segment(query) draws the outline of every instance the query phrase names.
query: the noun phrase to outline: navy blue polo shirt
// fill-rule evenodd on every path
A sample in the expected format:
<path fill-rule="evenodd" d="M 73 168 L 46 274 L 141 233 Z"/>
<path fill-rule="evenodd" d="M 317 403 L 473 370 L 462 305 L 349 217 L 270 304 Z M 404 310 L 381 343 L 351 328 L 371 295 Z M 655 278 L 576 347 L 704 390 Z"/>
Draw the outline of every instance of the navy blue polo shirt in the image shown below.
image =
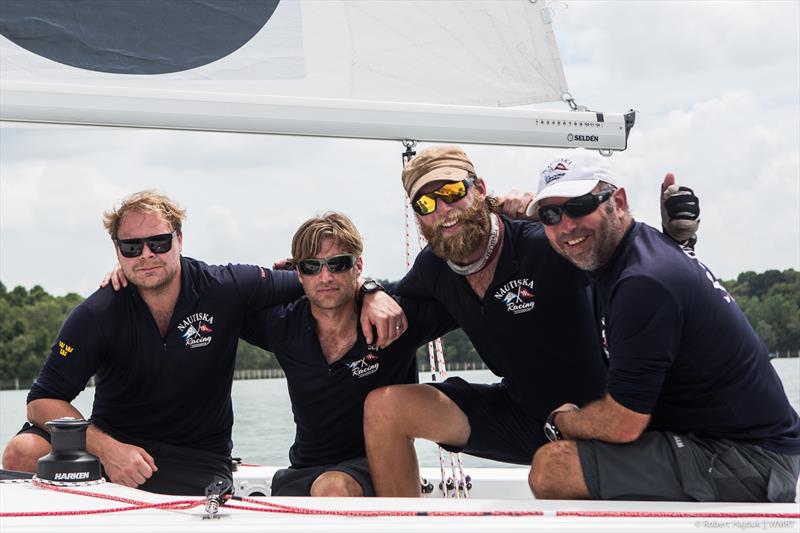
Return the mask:
<path fill-rule="evenodd" d="M 660 232 L 642 223 L 634 223 L 624 237 L 608 264 L 593 274 L 599 318 L 605 326 L 609 359 L 608 390 L 613 398 L 628 409 L 652 416 L 650 428 L 748 442 L 781 453 L 800 454 L 800 421 L 789 403 L 779 378 L 769 360 L 767 350 L 732 297 L 691 251 L 683 250 Z"/>
<path fill-rule="evenodd" d="M 245 316 L 274 303 L 290 301 L 303 293 L 294 273 L 274 271 L 247 265 L 213 266 L 182 256 L 180 293 L 166 336 L 162 338 L 152 314 L 132 284 L 117 293 L 110 286 L 95 292 L 73 310 L 64 323 L 56 341 L 28 395 L 28 402 L 42 398 L 53 398 L 71 402 L 84 388 L 91 376 L 96 374 L 96 388 L 91 420 L 99 428 L 119 440 L 144 447 L 151 441 L 226 454 L 230 452 L 233 418 L 230 394 L 238 339 Z"/>
<path fill-rule="evenodd" d="M 542 422 L 552 410 L 566 402 L 583 404 L 601 397 L 605 387 L 606 370 L 587 290 L 586 276 L 551 249 L 540 223 L 502 219 L 504 226 L 503 246 L 493 279 L 482 302 L 464 277 L 455 273 L 427 247 L 418 256 L 413 267 L 397 286 L 397 293 L 403 296 L 434 298 L 447 309 L 470 339 L 481 358 L 496 375 L 502 377 L 511 397 L 521 409 Z"/>
<path fill-rule="evenodd" d="M 455 328 L 455 321 L 435 302 L 419 302 L 404 298 L 399 302 L 406 314 L 409 326 L 406 332 L 385 349 L 369 350 L 360 328 L 354 346 L 332 365 L 328 365 L 319 343 L 309 300 L 304 297 L 291 304 L 273 307 L 247 319 L 242 339 L 273 352 L 285 372 L 296 428 L 295 441 L 289 452 L 290 464 L 297 468 L 334 464 L 365 455 L 363 432 L 363 403 L 369 391 L 383 386 L 418 381 L 416 348 Z"/>

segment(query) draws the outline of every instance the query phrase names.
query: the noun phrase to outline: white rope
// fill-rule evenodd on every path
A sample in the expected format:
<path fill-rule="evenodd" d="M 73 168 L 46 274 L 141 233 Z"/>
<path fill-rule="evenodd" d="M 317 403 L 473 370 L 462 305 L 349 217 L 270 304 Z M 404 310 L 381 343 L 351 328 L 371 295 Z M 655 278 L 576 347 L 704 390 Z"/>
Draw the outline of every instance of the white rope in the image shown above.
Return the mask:
<path fill-rule="evenodd" d="M 449 452 L 453 486 L 453 493 L 448 488 L 448 484 L 445 475 L 445 449 L 438 447 L 441 479 L 439 487 L 445 498 L 461 498 L 463 493 L 463 498 L 468 498 L 468 484 L 463 467 L 462 453 Z M 447 380 L 447 373 L 443 346 L 440 337 L 428 343 L 429 362 L 432 382 L 437 382 L 437 374 L 441 381 Z M 411 205 L 404 192 L 403 197 L 404 208 L 406 265 L 406 271 L 411 269 L 411 228 L 409 210 Z M 421 250 L 428 244 L 419 228 L 419 221 L 415 218 L 419 249 Z M 409 144 L 409 141 L 403 141 L 404 146 L 408 149 L 413 148 L 413 144 Z M 403 160 L 403 167 L 411 160 L 404 155 Z"/>

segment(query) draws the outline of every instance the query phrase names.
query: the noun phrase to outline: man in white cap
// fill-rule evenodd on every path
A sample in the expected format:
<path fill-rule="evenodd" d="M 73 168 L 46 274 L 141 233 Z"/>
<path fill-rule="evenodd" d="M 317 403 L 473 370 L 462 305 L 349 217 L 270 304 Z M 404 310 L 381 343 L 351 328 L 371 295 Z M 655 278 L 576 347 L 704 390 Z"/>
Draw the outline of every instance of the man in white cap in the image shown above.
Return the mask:
<path fill-rule="evenodd" d="M 503 381 L 492 384 L 473 384 L 454 377 L 440 383 L 391 386 L 371 392 L 365 404 L 365 437 L 372 476 L 378 496 L 419 496 L 420 486 L 413 438 L 423 438 L 440 443 L 444 448 L 500 461 L 529 465 L 537 448 L 547 442 L 540 429 L 546 417 L 555 408 L 568 401 L 586 404 L 600 397 L 605 385 L 605 365 L 588 295 L 586 275 L 551 250 L 540 224 L 498 216 L 487 207 L 486 186 L 467 155 L 457 146 L 440 146 L 421 151 L 403 170 L 402 181 L 429 246 L 419 254 L 412 269 L 396 288 L 399 295 L 414 298 L 432 298 L 442 304 L 466 333 L 484 362 Z M 502 203 L 505 214 L 522 215 L 531 197 L 522 196 Z"/>
<path fill-rule="evenodd" d="M 607 385 L 603 397 L 591 403 L 566 403 L 550 412 L 544 430 L 551 443 L 539 448 L 534 458 L 530 483 L 536 498 L 572 498 L 704 501 L 793 502 L 800 464 L 800 419 L 789 403 L 764 346 L 733 299 L 690 250 L 682 248 L 656 230 L 631 218 L 626 194 L 606 159 L 583 150 L 570 150 L 554 160 L 542 172 L 534 209 L 538 214 L 553 249 L 590 276 L 593 287 L 596 314 L 608 363 Z"/>

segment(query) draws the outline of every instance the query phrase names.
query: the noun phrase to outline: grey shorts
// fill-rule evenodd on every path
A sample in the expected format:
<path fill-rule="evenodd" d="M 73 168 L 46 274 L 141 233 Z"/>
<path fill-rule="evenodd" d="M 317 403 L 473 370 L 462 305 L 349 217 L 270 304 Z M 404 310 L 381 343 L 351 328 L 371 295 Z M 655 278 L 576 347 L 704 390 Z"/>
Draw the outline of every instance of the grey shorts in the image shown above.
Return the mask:
<path fill-rule="evenodd" d="M 316 479 L 325 472 L 336 471 L 348 474 L 360 485 L 365 496 L 375 496 L 375 491 L 373 486 L 366 457 L 360 457 L 334 464 L 299 468 L 291 467 L 276 471 L 272 479 L 271 496 L 310 496 L 311 487 Z"/>
<path fill-rule="evenodd" d="M 693 434 L 679 435 L 669 432 L 645 432 L 639 440 L 626 444 L 615 444 L 596 441 L 577 441 L 578 451 L 584 478 L 591 498 L 606 500 L 652 500 L 717 502 L 794 502 L 800 466 L 800 456 L 776 453 L 756 445 L 722 439 L 709 439 L 699 438 Z"/>

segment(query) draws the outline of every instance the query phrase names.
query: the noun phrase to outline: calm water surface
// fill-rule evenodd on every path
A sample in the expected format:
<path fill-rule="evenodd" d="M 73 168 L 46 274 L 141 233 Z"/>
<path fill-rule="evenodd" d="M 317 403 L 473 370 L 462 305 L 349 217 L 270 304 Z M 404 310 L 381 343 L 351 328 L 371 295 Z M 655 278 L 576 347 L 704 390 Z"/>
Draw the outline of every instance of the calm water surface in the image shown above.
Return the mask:
<path fill-rule="evenodd" d="M 234 456 L 241 457 L 248 462 L 276 465 L 288 464 L 288 450 L 294 439 L 294 426 L 285 379 L 234 381 L 232 394 L 234 404 L 235 420 L 233 432 L 234 446 Z M 24 422 L 26 391 L 1 391 L 0 396 L 0 446 L 4 446 Z M 780 376 L 787 394 L 795 410 L 800 412 L 800 358 L 772 360 Z M 418 440 L 417 449 L 421 466 L 438 466 L 438 449 L 434 444 Z M 451 373 L 473 382 L 489 383 L 497 380 L 489 371 L 465 371 Z M 88 388 L 73 402 L 84 415 L 90 414 L 94 388 Z M 464 463 L 468 466 L 508 466 L 503 464 L 464 455 Z M 430 374 L 424 374 L 419 377 L 422 382 L 430 380 Z"/>

